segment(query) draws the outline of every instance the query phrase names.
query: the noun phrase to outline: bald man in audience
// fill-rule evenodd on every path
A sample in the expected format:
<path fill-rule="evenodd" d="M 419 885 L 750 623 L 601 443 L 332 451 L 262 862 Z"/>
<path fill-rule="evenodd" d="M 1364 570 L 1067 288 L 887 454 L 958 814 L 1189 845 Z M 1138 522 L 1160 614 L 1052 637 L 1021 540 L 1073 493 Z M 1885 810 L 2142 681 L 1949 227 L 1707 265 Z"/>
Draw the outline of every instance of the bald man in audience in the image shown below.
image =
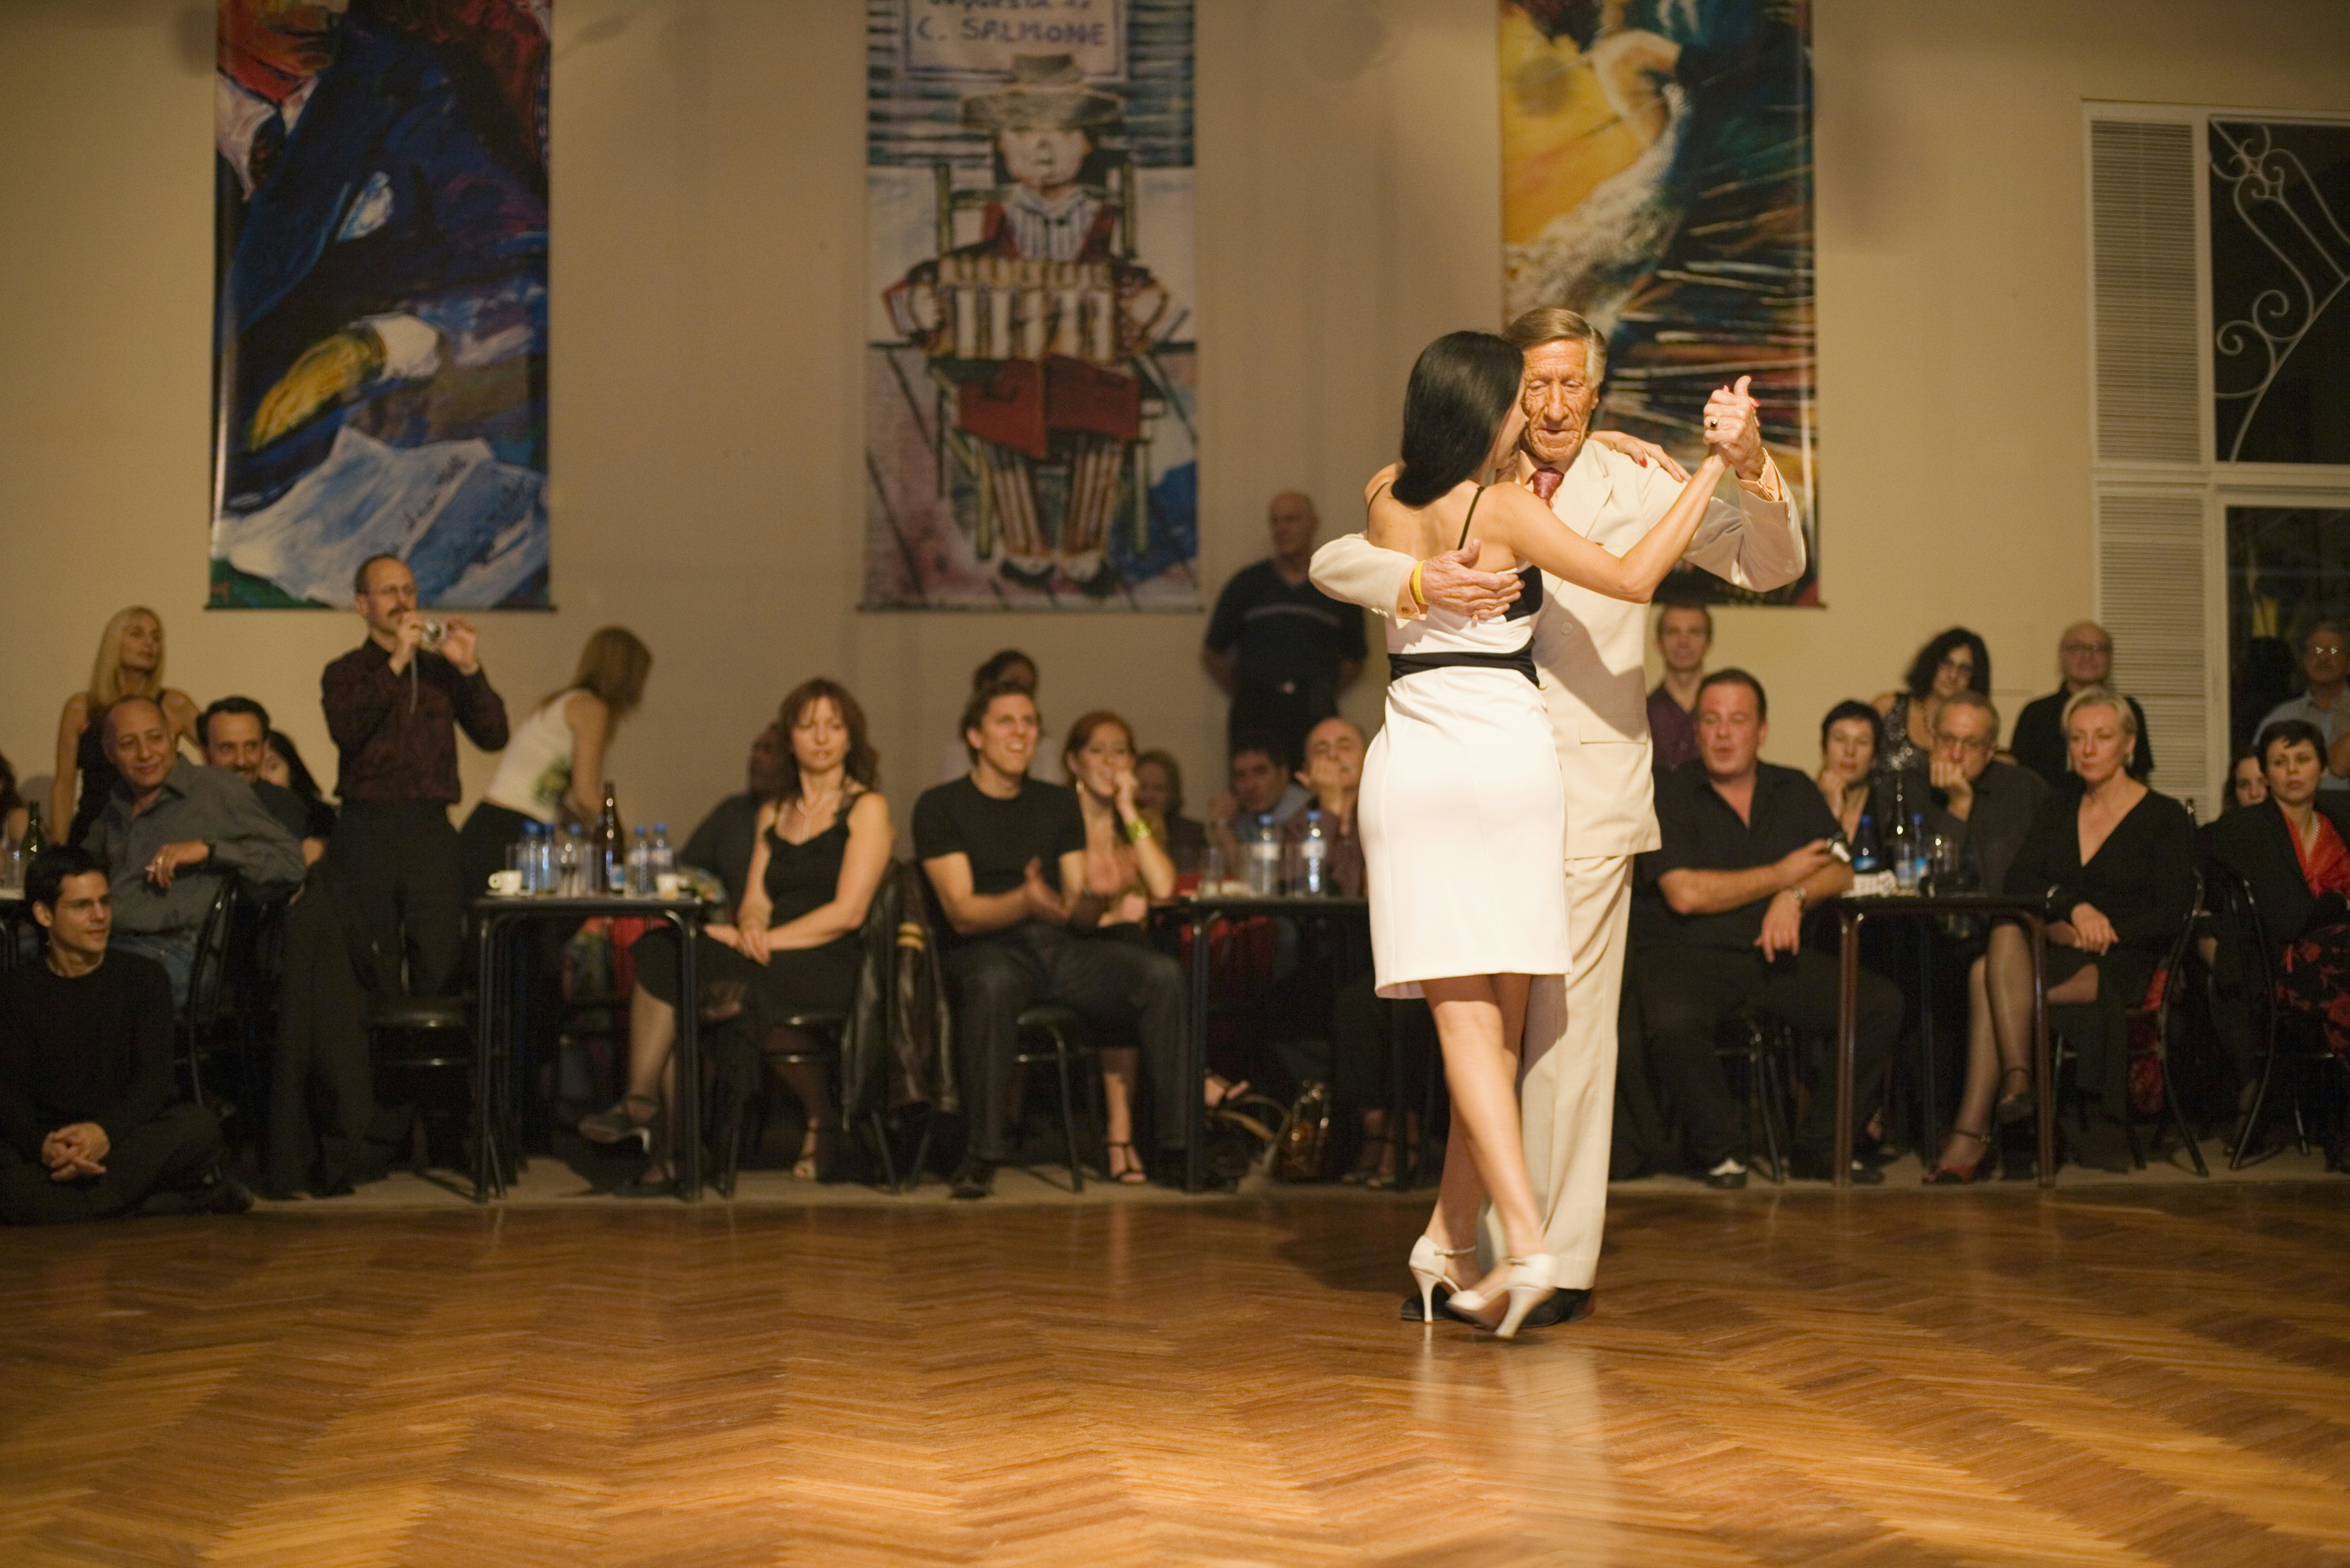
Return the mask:
<path fill-rule="evenodd" d="M 1313 500 L 1303 493 L 1286 490 L 1272 498 L 1267 514 L 1274 555 L 1235 574 L 1219 596 L 1201 649 L 1202 665 L 1231 701 L 1227 729 L 1228 745 L 1253 733 L 1278 740 L 1287 758 L 1302 757 L 1307 729 L 1337 711 L 1338 696 L 1359 678 L 1367 654 L 1362 611 L 1322 592 L 1308 577 L 1319 524 Z"/>
<path fill-rule="evenodd" d="M 169 976 L 175 1002 L 186 1001 L 197 938 L 215 893 L 217 875 L 232 869 L 257 887 L 285 888 L 301 883 L 307 868 L 297 839 L 261 805 L 250 787 L 234 773 L 192 763 L 178 754 L 175 733 L 160 708 L 147 697 L 126 697 L 114 703 L 104 716 L 104 738 L 120 777 L 85 844 L 108 869 L 113 888 L 112 945 L 157 961 Z"/>

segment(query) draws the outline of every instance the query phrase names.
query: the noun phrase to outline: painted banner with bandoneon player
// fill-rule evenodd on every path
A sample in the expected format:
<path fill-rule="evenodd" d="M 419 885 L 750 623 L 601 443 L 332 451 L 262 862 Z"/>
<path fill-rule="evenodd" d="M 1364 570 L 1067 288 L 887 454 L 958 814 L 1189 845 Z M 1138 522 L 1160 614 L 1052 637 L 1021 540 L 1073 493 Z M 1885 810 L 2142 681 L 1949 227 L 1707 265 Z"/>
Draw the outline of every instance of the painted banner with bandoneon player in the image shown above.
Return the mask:
<path fill-rule="evenodd" d="M 865 607 L 1094 611 L 1197 609 L 1196 315 L 1193 276 L 1192 15 L 1188 0 L 868 0 L 868 262 Z"/>
<path fill-rule="evenodd" d="M 1750 375 L 1768 447 L 1800 502 L 1813 545 L 1806 575 L 1786 587 L 1753 594 L 1686 564 L 1660 594 L 1707 601 L 1820 605 L 1809 5 L 1806 0 L 1500 0 L 1500 65 L 1503 126 L 1505 319 L 1541 305 L 1565 305 L 1587 317 L 1608 340 L 1607 380 L 1594 427 L 1624 430 L 1662 444 L 1693 468 L 1701 457 L 1700 413 L 1711 391 Z"/>

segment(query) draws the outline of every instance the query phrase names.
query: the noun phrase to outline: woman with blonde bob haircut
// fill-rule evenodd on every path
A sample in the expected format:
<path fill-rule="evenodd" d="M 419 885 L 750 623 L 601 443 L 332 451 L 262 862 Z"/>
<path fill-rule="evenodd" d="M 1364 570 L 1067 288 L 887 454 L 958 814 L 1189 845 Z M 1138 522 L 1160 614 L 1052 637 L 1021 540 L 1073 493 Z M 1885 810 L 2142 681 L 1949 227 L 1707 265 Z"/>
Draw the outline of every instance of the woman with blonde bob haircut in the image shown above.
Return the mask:
<path fill-rule="evenodd" d="M 164 685 L 164 630 L 159 615 L 144 606 L 133 606 L 116 612 L 101 632 L 88 687 L 68 699 L 61 714 L 50 800 L 49 833 L 60 843 L 78 844 L 102 810 L 119 775 L 107 753 L 100 719 L 116 701 L 130 695 L 156 699 L 176 742 L 195 742 L 200 706 L 185 693 Z"/>
<path fill-rule="evenodd" d="M 572 681 L 546 697 L 513 732 L 482 800 L 466 820 L 461 837 L 460 865 L 468 897 L 484 893 L 488 874 L 503 867 L 507 846 L 522 838 L 525 823 L 535 821 L 551 827 L 565 823 L 594 823 L 600 810 L 606 753 L 619 723 L 639 707 L 653 659 L 645 644 L 624 627 L 607 626 L 590 634 L 580 652 Z"/>
<path fill-rule="evenodd" d="M 787 746 L 778 794 L 760 806 L 744 893 L 732 922 L 707 925 L 695 938 L 699 1002 L 705 1016 L 743 1016 L 763 1048 L 785 1033 L 780 1021 L 799 1014 L 850 1012 L 862 956 L 860 935 L 868 909 L 889 865 L 895 833 L 861 707 L 841 684 L 820 677 L 803 683 L 785 697 L 777 715 Z M 649 932 L 631 946 L 639 980 L 631 1002 L 629 1076 L 622 1101 L 579 1122 L 582 1136 L 602 1144 L 639 1140 L 652 1155 L 639 1188 L 665 1188 L 672 1179 L 668 1138 L 660 1137 L 655 1115 L 673 1098 L 673 1044 L 681 980 L 677 937 L 665 929 Z M 841 1121 L 838 1102 L 822 1064 L 786 1064 L 784 1075 L 807 1114 L 804 1141 L 792 1175 L 802 1179 L 834 1177 Z"/>

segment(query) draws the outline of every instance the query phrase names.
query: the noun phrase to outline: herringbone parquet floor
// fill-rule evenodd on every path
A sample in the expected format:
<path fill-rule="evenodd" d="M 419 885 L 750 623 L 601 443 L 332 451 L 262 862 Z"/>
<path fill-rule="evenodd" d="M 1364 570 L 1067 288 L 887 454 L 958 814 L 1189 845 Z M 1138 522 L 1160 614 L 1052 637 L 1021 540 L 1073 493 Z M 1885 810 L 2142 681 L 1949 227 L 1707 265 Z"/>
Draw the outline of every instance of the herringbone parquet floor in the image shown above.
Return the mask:
<path fill-rule="evenodd" d="M 311 1211 L 214 1221 L 167 1220 L 0 1237 L 0 1564 L 562 1564 L 1154 1563 L 2350 1564 L 2350 1183 L 2112 1191 L 1618 1196 L 1597 1316 L 1508 1346 L 1396 1322 L 1402 1259 L 1425 1200 L 1333 1194 L 1165 1205 L 617 1208 L 463 1213 Z"/>

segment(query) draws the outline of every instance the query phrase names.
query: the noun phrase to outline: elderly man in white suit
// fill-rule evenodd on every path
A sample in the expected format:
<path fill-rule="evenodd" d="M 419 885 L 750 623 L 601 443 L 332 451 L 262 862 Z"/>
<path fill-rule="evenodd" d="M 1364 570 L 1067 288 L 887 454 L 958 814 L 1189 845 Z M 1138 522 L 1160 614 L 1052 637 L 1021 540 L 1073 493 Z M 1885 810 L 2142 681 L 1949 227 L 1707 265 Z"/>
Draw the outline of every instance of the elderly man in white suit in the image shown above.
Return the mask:
<path fill-rule="evenodd" d="M 1645 701 L 1643 607 L 1546 577 L 1549 609 L 1538 623 L 1533 652 L 1555 732 L 1567 803 L 1568 948 L 1561 976 L 1535 977 L 1530 998 L 1521 1079 L 1524 1151 L 1551 1250 L 1560 1257 L 1560 1289 L 1536 1315 L 1554 1322 L 1587 1312 L 1604 1222 L 1614 1095 L 1617 1012 L 1629 909 L 1632 856 L 1658 846 Z M 1579 315 L 1561 307 L 1541 307 L 1520 317 L 1507 334 L 1525 355 L 1525 430 L 1517 456 L 1517 477 L 1545 495 L 1568 527 L 1621 555 L 1669 510 L 1687 475 L 1659 449 L 1613 432 L 1588 432 L 1605 369 L 1605 341 Z M 1762 445 L 1755 405 L 1744 381 L 1716 392 L 1704 410 L 1709 440 L 1720 445 L 1739 475 L 1739 504 L 1715 499 L 1685 558 L 1745 588 L 1777 588 L 1801 576 L 1808 557 L 1797 506 Z M 1428 560 L 1415 577 L 1411 557 L 1376 547 L 1357 534 L 1329 541 L 1313 557 L 1311 578 L 1324 592 L 1402 620 L 1422 615 L 1430 603 L 1470 613 L 1497 613 L 1516 596 L 1515 577 L 1472 570 L 1473 549 Z M 1419 1315 L 1418 1295 L 1407 1301 L 1407 1316 Z"/>

